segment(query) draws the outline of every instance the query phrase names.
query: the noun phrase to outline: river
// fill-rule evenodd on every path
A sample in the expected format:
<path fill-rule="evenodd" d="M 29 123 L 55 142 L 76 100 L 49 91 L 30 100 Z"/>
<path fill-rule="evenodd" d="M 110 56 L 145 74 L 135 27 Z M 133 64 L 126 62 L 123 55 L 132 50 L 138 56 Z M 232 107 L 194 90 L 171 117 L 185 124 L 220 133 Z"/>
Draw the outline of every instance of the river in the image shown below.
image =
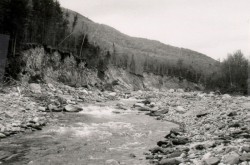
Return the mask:
<path fill-rule="evenodd" d="M 19 134 L 9 138 L 0 141 L 0 146 L 2 154 L 8 154 L 8 159 L 1 164 L 7 164 L 18 165 L 22 164 L 43 165 L 60 165 L 64 164 L 71 165 L 101 165 L 110 162 L 118 162 L 124 165 L 145 165 L 149 163 L 144 154 L 151 148 L 155 146 L 157 141 L 161 140 L 173 127 L 178 127 L 175 124 L 164 121 L 156 120 L 152 117 L 145 115 L 144 112 L 140 112 L 135 110 L 119 110 L 114 107 L 117 102 L 106 102 L 108 103 L 92 104 L 86 104 L 83 111 L 79 113 L 56 113 L 56 121 L 49 124 L 40 131 L 37 131 L 23 134 Z M 130 108 L 137 100 L 135 99 L 119 100 Z"/>

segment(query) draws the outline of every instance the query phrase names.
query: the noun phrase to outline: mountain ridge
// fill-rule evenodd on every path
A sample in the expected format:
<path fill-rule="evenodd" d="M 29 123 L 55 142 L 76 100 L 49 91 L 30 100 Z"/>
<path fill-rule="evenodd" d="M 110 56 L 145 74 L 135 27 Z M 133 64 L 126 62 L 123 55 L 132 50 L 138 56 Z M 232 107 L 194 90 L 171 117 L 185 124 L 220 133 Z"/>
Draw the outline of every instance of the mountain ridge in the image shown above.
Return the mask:
<path fill-rule="evenodd" d="M 124 33 L 119 30 L 118 30 L 113 27 L 106 24 L 100 23 L 95 22 L 87 17 L 84 16 L 78 12 L 65 8 L 62 9 L 65 11 L 69 11 L 73 13 L 78 15 L 78 16 L 82 17 L 87 20 L 100 26 L 104 26 L 115 31 L 120 34 L 125 36 L 128 37 L 138 40 L 147 40 L 149 42 L 155 42 L 162 45 L 166 46 L 170 46 L 171 47 L 183 49 L 195 52 L 205 56 L 216 61 L 216 60 L 211 57 L 206 55 L 203 53 L 187 48 L 175 46 L 165 43 L 155 39 L 146 38 L 140 37 L 135 37 Z"/>
<path fill-rule="evenodd" d="M 156 59 L 158 65 L 168 65 L 172 67 L 177 67 L 178 61 L 182 61 L 182 65 L 183 65 L 187 68 L 192 68 L 198 72 L 207 75 L 211 74 L 216 71 L 219 64 L 219 62 L 210 57 L 206 55 L 190 49 L 172 46 L 161 42 L 156 40 L 149 39 L 137 37 L 133 37 L 123 33 L 118 30 L 114 28 L 104 24 L 96 23 L 88 18 L 83 16 L 79 13 L 69 9 L 63 8 L 63 11 L 68 14 L 69 25 L 73 25 L 74 17 L 76 14 L 78 17 L 77 23 L 74 29 L 71 29 L 75 35 L 83 34 L 83 33 L 88 35 L 88 40 L 92 43 L 96 44 L 103 50 L 111 52 L 111 54 L 118 54 L 119 58 L 127 58 L 129 63 L 130 63 L 133 55 L 139 60 L 138 64 L 142 67 L 149 56 L 149 58 L 153 57 L 155 61 Z M 140 68 L 139 75 L 146 70 L 141 68 Z"/>

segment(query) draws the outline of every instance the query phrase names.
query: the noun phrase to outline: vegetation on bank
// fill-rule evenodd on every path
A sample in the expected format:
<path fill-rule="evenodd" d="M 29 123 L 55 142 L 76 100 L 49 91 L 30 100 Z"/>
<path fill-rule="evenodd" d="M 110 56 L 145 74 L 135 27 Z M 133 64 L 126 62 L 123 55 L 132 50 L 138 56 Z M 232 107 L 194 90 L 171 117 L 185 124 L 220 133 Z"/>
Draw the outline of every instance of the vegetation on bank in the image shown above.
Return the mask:
<path fill-rule="evenodd" d="M 240 50 L 238 50 L 232 54 L 228 54 L 228 58 L 221 62 L 219 70 L 215 73 L 209 76 L 209 77 L 206 84 L 208 89 L 216 89 L 216 88 L 222 92 L 223 93 L 246 94 L 244 95 L 248 94 L 250 85 L 249 78 L 250 80 L 250 69 L 249 62 L 247 59 Z"/>
<path fill-rule="evenodd" d="M 10 64 L 7 69 L 7 73 L 17 79 L 17 74 L 21 71 L 22 59 L 18 58 L 23 50 L 39 47 L 44 47 L 47 53 L 54 53 L 55 51 L 59 51 L 61 55 L 61 60 L 68 59 L 67 57 L 74 56 L 75 64 L 77 65 L 84 63 L 86 68 L 98 68 L 102 71 L 105 71 L 106 67 L 104 65 L 106 58 L 109 54 L 107 52 L 103 52 L 97 45 L 91 44 L 88 40 L 88 35 L 83 33 L 74 34 L 72 33 L 78 21 L 78 16 L 75 14 L 72 24 L 69 21 L 69 13 L 62 10 L 58 1 L 52 0 L 1 0 L 0 5 L 0 33 L 10 35 L 10 42 L 8 58 Z"/>
<path fill-rule="evenodd" d="M 80 22 L 77 12 L 71 19 L 69 12 L 62 10 L 58 1 L 52 0 L 1 0 L 0 5 L 0 33 L 6 34 L 10 35 L 9 61 L 13 64 L 17 64 L 18 56 L 19 52 L 25 48 L 29 44 L 35 46 L 43 45 L 47 52 L 51 52 L 60 51 L 62 62 L 70 56 L 74 56 L 74 65 L 84 68 L 98 69 L 98 76 L 103 79 L 105 72 L 109 65 L 123 68 L 134 74 L 141 76 L 143 72 L 153 73 L 157 75 L 165 76 L 178 77 L 180 82 L 185 79 L 191 82 L 202 84 L 209 90 L 219 90 L 223 93 L 236 93 L 247 94 L 247 90 L 248 86 L 247 82 L 248 76 L 248 61 L 240 51 L 230 54 L 227 59 L 217 65 L 209 64 L 212 70 L 216 70 L 209 74 L 208 72 L 197 68 L 196 64 L 192 62 L 195 57 L 190 55 L 195 52 L 180 49 L 171 48 L 171 53 L 189 57 L 171 61 L 170 56 L 155 56 L 143 54 L 134 54 L 131 50 L 126 50 L 118 44 L 113 43 L 112 50 L 106 50 L 100 47 L 96 44 L 89 41 L 89 37 L 87 31 L 79 30 L 75 33 L 75 28 L 81 24 L 82 29 L 84 26 L 84 22 Z M 8 73 L 14 76 L 21 70 L 14 66 L 9 67 Z M 159 51 L 168 51 L 165 47 L 159 47 Z M 127 47 L 135 48 L 129 42 Z M 66 78 L 63 78 L 63 81 L 70 81 Z M 137 43 L 140 43 L 139 38 Z M 188 59 L 192 61 L 187 62 Z M 150 43 L 148 41 L 146 45 Z M 149 52 L 154 54 L 155 52 Z"/>

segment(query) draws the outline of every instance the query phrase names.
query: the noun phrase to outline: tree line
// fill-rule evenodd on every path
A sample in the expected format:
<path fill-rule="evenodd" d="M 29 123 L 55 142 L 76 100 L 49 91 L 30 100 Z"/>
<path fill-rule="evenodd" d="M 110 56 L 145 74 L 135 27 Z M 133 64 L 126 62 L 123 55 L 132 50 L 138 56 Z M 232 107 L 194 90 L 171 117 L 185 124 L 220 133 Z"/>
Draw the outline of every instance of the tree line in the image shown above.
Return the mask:
<path fill-rule="evenodd" d="M 76 36 L 70 36 L 73 30 L 77 23 L 78 18 L 76 14 L 72 25 L 69 24 L 69 12 L 63 12 L 59 2 L 56 0 L 0 0 L 0 33 L 10 35 L 10 51 L 13 56 L 16 52 L 22 45 L 22 44 L 33 43 L 44 45 L 48 45 L 52 47 L 71 50 L 73 52 L 81 56 L 83 53 L 79 51 L 88 45 L 88 36 L 84 34 L 80 34 Z"/>
<path fill-rule="evenodd" d="M 125 69 L 134 74 L 141 76 L 143 76 L 143 73 L 153 73 L 156 75 L 173 77 L 177 77 L 179 80 L 179 82 L 186 80 L 193 83 L 202 84 L 206 90 L 210 91 L 214 91 L 218 90 L 222 93 L 243 94 L 245 95 L 250 93 L 249 89 L 250 87 L 250 71 L 249 62 L 240 50 L 228 55 L 228 57 L 223 61 L 218 63 L 217 70 L 209 74 L 207 74 L 200 70 L 195 69 L 191 64 L 186 64 L 184 60 L 182 59 L 177 60 L 176 62 L 170 61 L 166 58 L 162 57 L 154 57 L 147 55 L 133 55 L 125 54 L 114 45 L 113 44 L 112 64 Z"/>
<path fill-rule="evenodd" d="M 59 2 L 56 0 L 0 0 L 0 33 L 9 35 L 10 39 L 9 56 L 14 57 L 18 52 L 18 51 L 23 49 L 23 45 L 45 45 L 46 47 L 51 49 L 62 50 L 71 54 L 76 57 L 77 61 L 86 61 L 88 67 L 97 67 L 99 64 L 99 58 L 101 61 L 101 54 L 107 54 L 107 52 L 102 52 L 98 46 L 91 44 L 88 40 L 88 35 L 82 32 L 77 34 L 73 34 L 74 29 L 78 22 L 78 16 L 79 15 L 75 14 L 71 25 L 69 21 L 70 14 L 68 11 L 64 12 L 61 7 Z"/>
<path fill-rule="evenodd" d="M 0 18 L 0 33 L 2 33 L 10 35 L 11 42 L 10 42 L 12 54 L 15 54 L 16 49 L 18 49 L 22 43 L 35 43 L 53 45 L 53 46 L 57 45 L 60 40 L 64 37 L 67 32 L 68 27 L 67 26 L 68 23 L 64 16 L 58 1 L 48 0 L 1 0 L 0 7 L 1 11 Z"/>
<path fill-rule="evenodd" d="M 238 50 L 232 54 L 228 54 L 228 57 L 222 62 L 221 62 L 219 70 L 208 77 L 207 82 L 207 89 L 217 89 L 224 93 L 245 94 L 245 95 L 249 94 L 249 90 L 250 84 L 249 79 L 250 81 L 250 68 L 249 61 L 240 50 Z"/>

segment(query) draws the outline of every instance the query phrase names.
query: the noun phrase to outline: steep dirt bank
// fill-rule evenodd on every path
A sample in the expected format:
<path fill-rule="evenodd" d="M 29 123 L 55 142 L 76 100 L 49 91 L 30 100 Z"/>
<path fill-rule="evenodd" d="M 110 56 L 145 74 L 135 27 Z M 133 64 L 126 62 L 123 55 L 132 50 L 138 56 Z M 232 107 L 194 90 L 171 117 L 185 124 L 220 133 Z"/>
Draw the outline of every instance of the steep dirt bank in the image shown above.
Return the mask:
<path fill-rule="evenodd" d="M 17 57 L 12 61 L 10 61 L 7 71 L 19 79 L 22 83 L 33 82 L 38 83 L 45 82 L 49 83 L 51 80 L 61 82 L 68 85 L 76 87 L 96 87 L 100 89 L 109 90 L 113 90 L 114 85 L 118 85 L 115 87 L 119 90 L 135 90 L 164 89 L 179 88 L 202 89 L 202 87 L 184 80 L 180 80 L 174 77 L 164 76 L 155 75 L 151 73 L 143 73 L 143 75 L 137 75 L 133 73 L 128 69 L 124 69 L 115 67 L 111 64 L 105 67 L 103 63 L 98 64 L 96 68 L 91 68 L 87 66 L 88 61 L 82 61 L 78 59 L 71 54 L 64 54 L 60 52 L 56 51 L 52 52 L 48 52 L 42 47 L 39 48 L 31 49 L 24 51 Z"/>
<path fill-rule="evenodd" d="M 156 75 L 152 73 L 143 73 L 143 75 L 142 76 L 133 74 L 126 70 L 120 68 L 112 67 L 105 72 L 108 78 L 112 80 L 119 80 L 120 86 L 121 87 L 125 87 L 131 90 L 162 90 L 175 89 L 184 88 L 182 89 L 188 88 L 192 90 L 203 89 L 203 87 L 194 83 L 189 82 L 185 80 L 179 80 L 178 78 L 166 76 L 162 76 Z M 123 89 L 118 86 L 117 89 Z"/>

